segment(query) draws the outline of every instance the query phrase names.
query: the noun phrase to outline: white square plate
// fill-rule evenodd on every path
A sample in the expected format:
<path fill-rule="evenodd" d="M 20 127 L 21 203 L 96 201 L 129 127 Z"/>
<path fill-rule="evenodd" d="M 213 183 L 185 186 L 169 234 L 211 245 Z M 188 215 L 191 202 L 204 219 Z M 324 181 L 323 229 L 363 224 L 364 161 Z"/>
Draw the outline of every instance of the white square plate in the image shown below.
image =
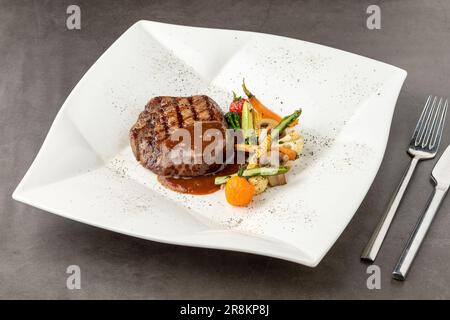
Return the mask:
<path fill-rule="evenodd" d="M 75 87 L 61 108 L 36 159 L 13 194 L 14 199 L 65 217 L 114 231 L 146 239 L 176 244 L 241 251 L 276 257 L 315 267 L 344 229 L 362 201 L 376 174 L 384 153 L 395 103 L 406 75 L 405 70 L 353 54 L 312 43 L 277 36 L 248 32 L 188 27 L 145 21 L 140 21 L 127 30 L 97 61 Z M 199 94 L 210 95 L 225 110 L 231 100 L 231 90 L 239 90 L 243 76 L 249 86 L 267 106 L 284 115 L 299 107 L 303 109 L 299 128 L 307 140 L 300 162 L 288 175 L 289 185 L 271 189 L 256 198 L 248 209 L 228 206 L 223 191 L 202 197 L 174 193 L 160 186 L 154 174 L 140 166 L 134 158 L 129 145 L 128 132 L 149 99 L 155 95 L 184 96 Z"/>

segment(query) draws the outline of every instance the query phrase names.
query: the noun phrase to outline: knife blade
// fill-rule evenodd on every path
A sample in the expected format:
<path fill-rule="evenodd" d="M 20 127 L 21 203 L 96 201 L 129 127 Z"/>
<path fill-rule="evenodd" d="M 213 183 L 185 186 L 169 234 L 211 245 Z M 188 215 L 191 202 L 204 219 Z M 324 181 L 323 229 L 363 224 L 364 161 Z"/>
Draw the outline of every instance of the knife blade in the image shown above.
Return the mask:
<path fill-rule="evenodd" d="M 416 255 L 437 212 L 443 199 L 445 198 L 450 185 L 450 146 L 448 146 L 433 169 L 432 174 L 432 178 L 435 183 L 435 189 L 426 209 L 417 223 L 402 253 L 392 274 L 393 278 L 401 281 L 405 280 L 409 270 Z"/>
<path fill-rule="evenodd" d="M 440 186 L 448 188 L 450 185 L 450 146 L 448 146 L 436 164 L 432 172 L 432 176 L 437 186 Z"/>

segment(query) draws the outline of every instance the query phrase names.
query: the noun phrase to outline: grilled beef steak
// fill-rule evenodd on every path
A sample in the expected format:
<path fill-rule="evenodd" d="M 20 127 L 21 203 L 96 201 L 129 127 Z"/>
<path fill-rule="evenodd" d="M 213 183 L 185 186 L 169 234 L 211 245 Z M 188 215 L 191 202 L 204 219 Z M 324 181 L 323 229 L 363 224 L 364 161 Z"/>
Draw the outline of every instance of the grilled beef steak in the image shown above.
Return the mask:
<path fill-rule="evenodd" d="M 206 129 L 213 128 L 218 129 L 223 133 L 222 137 L 225 137 L 226 125 L 221 111 L 216 102 L 207 96 L 199 95 L 188 97 L 175 97 L 159 96 L 151 99 L 140 114 L 137 121 L 130 130 L 130 141 L 133 152 L 137 160 L 145 167 L 157 174 L 162 176 L 185 177 L 193 177 L 216 172 L 222 168 L 221 160 L 212 162 L 206 161 L 199 155 L 208 143 L 202 142 L 201 148 L 194 148 L 195 135 L 202 136 Z M 187 158 L 185 153 L 182 161 L 173 151 L 179 141 L 173 141 L 174 133 L 181 128 L 187 130 L 191 136 L 191 145 L 186 148 L 189 152 Z M 201 123 L 201 131 L 194 131 L 194 127 L 197 128 Z M 220 156 L 213 152 L 213 156 Z"/>

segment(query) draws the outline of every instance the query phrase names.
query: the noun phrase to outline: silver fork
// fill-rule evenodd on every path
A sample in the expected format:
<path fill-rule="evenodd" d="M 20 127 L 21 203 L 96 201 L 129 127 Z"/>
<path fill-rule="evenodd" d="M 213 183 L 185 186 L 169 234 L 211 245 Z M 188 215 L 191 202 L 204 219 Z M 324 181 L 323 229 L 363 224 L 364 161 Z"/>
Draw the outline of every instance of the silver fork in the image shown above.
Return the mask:
<path fill-rule="evenodd" d="M 448 106 L 448 100 L 443 98 L 433 97 L 430 95 L 427 100 L 421 115 L 413 133 L 408 150 L 409 154 L 412 158 L 409 166 L 405 172 L 403 178 L 388 206 L 388 208 L 373 233 L 361 256 L 361 259 L 373 262 L 377 255 L 398 208 L 412 176 L 419 161 L 434 158 L 437 152 L 440 143 Z"/>

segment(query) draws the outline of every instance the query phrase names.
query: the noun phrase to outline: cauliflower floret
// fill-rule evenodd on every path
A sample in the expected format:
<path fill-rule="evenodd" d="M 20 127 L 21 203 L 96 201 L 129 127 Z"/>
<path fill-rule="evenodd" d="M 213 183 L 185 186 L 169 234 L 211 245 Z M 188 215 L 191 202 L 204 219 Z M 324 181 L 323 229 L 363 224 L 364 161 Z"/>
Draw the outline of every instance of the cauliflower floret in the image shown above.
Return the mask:
<path fill-rule="evenodd" d="M 255 188 L 255 195 L 261 194 L 262 193 L 267 189 L 268 185 L 268 180 L 266 177 L 260 176 L 256 176 L 248 179 L 248 180 Z"/>
<path fill-rule="evenodd" d="M 299 139 L 301 138 L 301 136 L 295 129 L 291 128 L 287 128 L 285 131 L 286 135 L 280 139 L 279 138 L 279 143 L 284 143 Z"/>
<path fill-rule="evenodd" d="M 287 142 L 280 144 L 280 146 L 291 148 L 293 150 L 298 154 L 296 155 L 300 155 L 302 151 L 304 143 L 303 137 L 299 136 L 299 138 L 298 139 Z"/>
<path fill-rule="evenodd" d="M 303 149 L 304 141 L 302 137 L 300 137 L 300 138 L 294 141 L 293 144 L 293 150 L 299 155 L 301 154 Z"/>

